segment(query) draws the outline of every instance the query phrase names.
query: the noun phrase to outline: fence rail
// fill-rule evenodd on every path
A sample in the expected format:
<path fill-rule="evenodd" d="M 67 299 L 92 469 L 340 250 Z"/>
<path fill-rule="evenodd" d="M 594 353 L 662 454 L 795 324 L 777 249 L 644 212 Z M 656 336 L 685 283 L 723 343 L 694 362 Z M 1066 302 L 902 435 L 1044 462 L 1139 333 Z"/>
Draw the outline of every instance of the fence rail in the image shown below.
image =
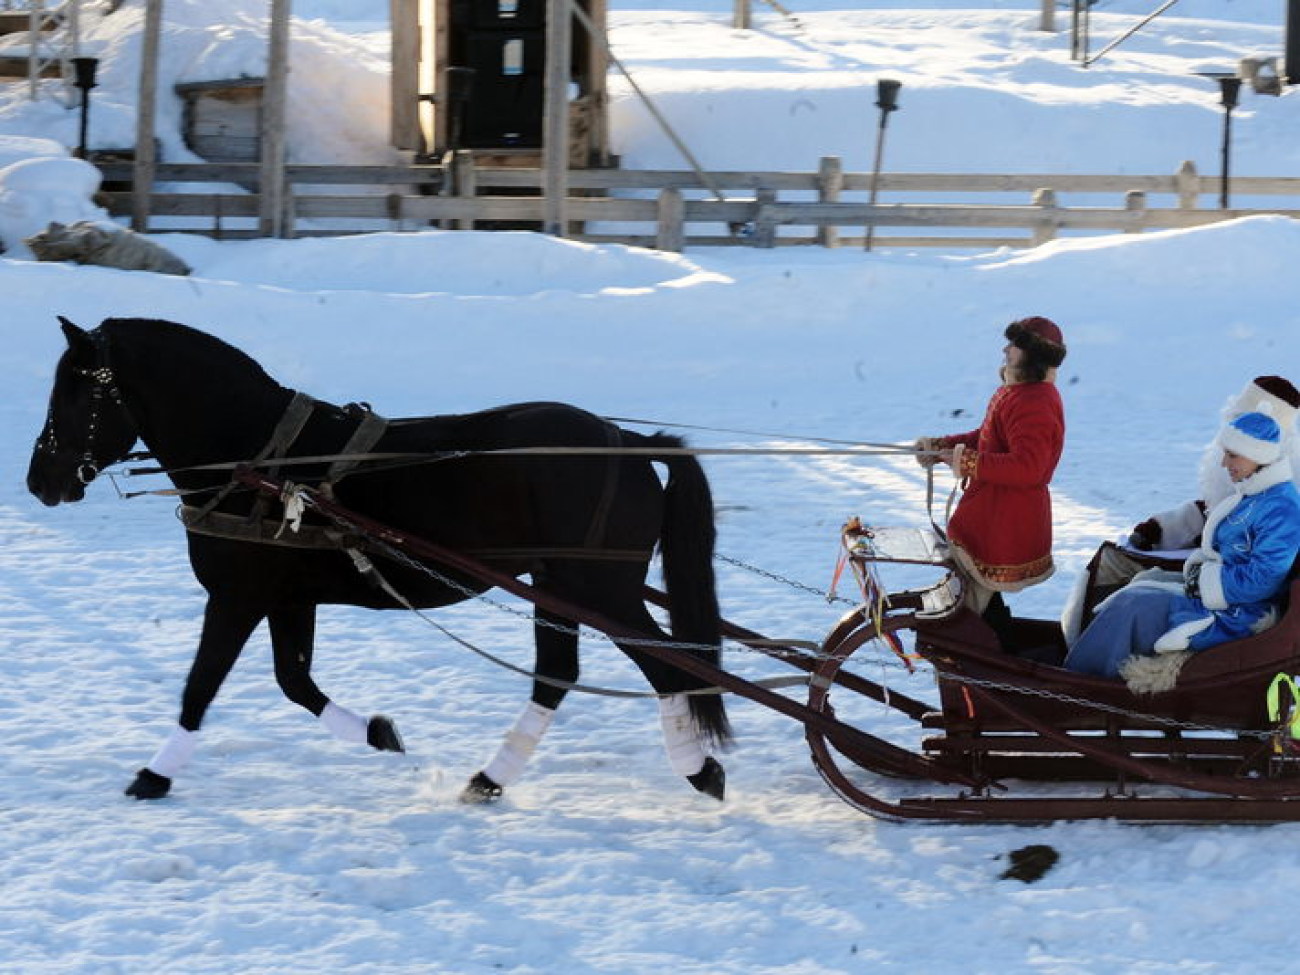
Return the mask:
<path fill-rule="evenodd" d="M 878 178 L 878 203 L 866 202 L 872 174 L 843 172 L 838 159 L 827 156 L 815 172 L 696 172 L 661 170 L 573 170 L 567 175 L 569 236 L 584 241 L 629 243 L 678 252 L 691 245 L 787 246 L 791 245 L 862 246 L 871 227 L 874 246 L 1024 247 L 1037 245 L 1062 235 L 1186 228 L 1263 212 L 1300 219 L 1300 177 L 1234 177 L 1231 182 L 1232 196 L 1248 205 L 1219 209 L 1220 178 L 1200 176 L 1190 162 L 1171 175 L 974 174 L 883 173 Z M 315 236 L 385 230 L 464 229 L 539 226 L 544 216 L 541 169 L 475 167 L 467 153 L 449 166 L 370 167 L 289 166 L 286 173 L 286 236 Z M 257 237 L 259 167 L 255 164 L 172 164 L 157 167 L 157 191 L 149 196 L 150 230 L 171 230 L 235 238 Z M 102 162 L 108 208 L 114 216 L 134 213 L 130 163 Z"/>

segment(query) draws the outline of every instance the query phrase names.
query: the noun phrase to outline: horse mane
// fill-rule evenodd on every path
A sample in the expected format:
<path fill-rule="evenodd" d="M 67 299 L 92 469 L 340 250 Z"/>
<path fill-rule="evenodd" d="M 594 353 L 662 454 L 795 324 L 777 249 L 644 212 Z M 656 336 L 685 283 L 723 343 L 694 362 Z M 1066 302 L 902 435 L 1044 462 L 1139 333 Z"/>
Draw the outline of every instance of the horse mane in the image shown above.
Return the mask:
<path fill-rule="evenodd" d="M 245 373 L 250 381 L 270 384 L 278 389 L 284 388 L 252 357 L 221 339 L 187 325 L 160 319 L 136 318 L 108 318 L 101 323 L 100 330 L 115 345 L 115 352 L 132 356 L 139 360 L 158 357 L 176 372 L 187 372 L 186 365 L 202 366 L 203 372 L 225 376 Z"/>

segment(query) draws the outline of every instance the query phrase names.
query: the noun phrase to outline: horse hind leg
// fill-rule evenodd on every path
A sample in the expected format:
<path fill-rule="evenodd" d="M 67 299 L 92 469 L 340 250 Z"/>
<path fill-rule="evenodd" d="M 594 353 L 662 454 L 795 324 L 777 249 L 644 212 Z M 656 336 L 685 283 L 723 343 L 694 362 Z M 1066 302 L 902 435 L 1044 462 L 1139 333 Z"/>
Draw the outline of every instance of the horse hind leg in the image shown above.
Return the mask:
<path fill-rule="evenodd" d="M 658 703 L 664 746 L 671 768 L 699 792 L 721 801 L 725 798 L 725 771 L 720 762 L 709 753 L 709 743 L 725 744 L 726 737 L 712 732 L 718 727 L 727 731 L 720 698 L 693 693 L 706 690 L 698 679 L 647 653 L 631 640 L 619 641 L 620 647 L 638 667 L 658 694 Z M 642 603 L 631 613 L 633 626 L 654 641 L 670 640 Z"/>
<path fill-rule="evenodd" d="M 559 705 L 579 675 L 578 637 L 572 622 L 538 608 L 535 614 L 534 632 L 536 649 L 535 667 L 536 675 L 530 701 L 521 713 L 492 760 L 473 776 L 461 794 L 461 802 L 486 803 L 499 799 L 505 789 L 521 776 L 541 740 L 551 725 Z"/>
<path fill-rule="evenodd" d="M 351 743 L 366 744 L 380 751 L 404 752 L 404 745 L 394 723 L 386 716 L 376 715 L 366 719 L 329 699 L 320 689 L 311 675 L 314 645 L 316 612 L 313 604 L 273 609 L 267 617 L 272 642 L 276 681 L 288 699 L 314 714 L 334 737 Z"/>
<path fill-rule="evenodd" d="M 691 712 L 689 697 L 686 693 L 664 694 L 658 698 L 661 725 L 665 748 L 671 768 L 686 779 L 697 791 L 721 801 L 725 798 L 725 771 L 722 765 L 704 749 L 704 737 L 700 732 Z"/>

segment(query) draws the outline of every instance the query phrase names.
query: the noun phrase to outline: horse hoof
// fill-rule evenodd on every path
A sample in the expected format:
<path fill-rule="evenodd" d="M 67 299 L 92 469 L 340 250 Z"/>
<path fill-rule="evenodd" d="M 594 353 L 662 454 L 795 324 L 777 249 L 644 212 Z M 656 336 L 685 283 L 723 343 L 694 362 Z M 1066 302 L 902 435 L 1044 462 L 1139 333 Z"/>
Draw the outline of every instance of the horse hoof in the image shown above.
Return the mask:
<path fill-rule="evenodd" d="M 370 717 L 367 727 L 367 743 L 376 750 L 404 753 L 405 749 L 401 738 L 391 719 L 381 715 Z"/>
<path fill-rule="evenodd" d="M 469 804 L 485 804 L 493 802 L 500 798 L 503 793 L 502 787 L 486 776 L 482 771 L 473 776 L 460 795 L 460 801 Z"/>
<path fill-rule="evenodd" d="M 699 772 L 687 777 L 687 781 L 698 791 L 721 801 L 725 798 L 725 771 L 722 765 L 711 756 L 706 756 L 704 764 Z"/>
<path fill-rule="evenodd" d="M 157 774 L 146 767 L 140 770 L 132 784 L 126 788 L 124 794 L 140 800 L 149 800 L 160 799 L 166 796 L 170 789 L 172 782 L 170 778 Z"/>

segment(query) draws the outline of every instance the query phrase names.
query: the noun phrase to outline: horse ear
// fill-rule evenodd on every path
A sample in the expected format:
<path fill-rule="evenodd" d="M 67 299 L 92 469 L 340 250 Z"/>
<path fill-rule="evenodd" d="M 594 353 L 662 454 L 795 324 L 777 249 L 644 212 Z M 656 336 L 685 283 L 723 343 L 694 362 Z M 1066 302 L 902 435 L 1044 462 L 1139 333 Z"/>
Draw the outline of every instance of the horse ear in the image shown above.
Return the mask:
<path fill-rule="evenodd" d="M 58 318 L 61 328 L 70 348 L 76 348 L 78 345 L 83 344 L 87 341 L 87 333 L 70 320 L 63 316 L 59 315 Z"/>

